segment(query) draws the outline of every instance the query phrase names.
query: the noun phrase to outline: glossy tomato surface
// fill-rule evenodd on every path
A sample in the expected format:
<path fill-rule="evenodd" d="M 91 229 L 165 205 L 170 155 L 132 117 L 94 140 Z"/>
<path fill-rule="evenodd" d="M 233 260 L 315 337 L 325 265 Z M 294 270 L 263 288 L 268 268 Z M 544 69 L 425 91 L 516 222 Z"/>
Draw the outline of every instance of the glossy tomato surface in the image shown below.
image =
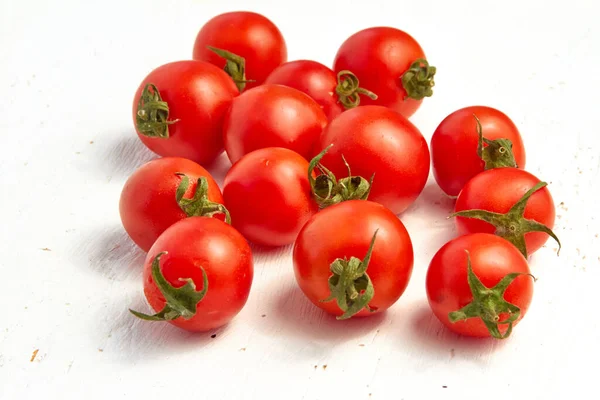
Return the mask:
<path fill-rule="evenodd" d="M 222 126 L 224 118 L 233 98 L 240 93 L 229 76 L 223 71 L 211 64 L 199 61 L 190 60 L 173 62 L 156 68 L 143 80 L 135 94 L 133 102 L 133 119 L 135 125 L 139 101 L 145 86 L 150 83 L 156 86 L 164 102 L 168 105 L 169 110 L 168 121 L 175 121 L 168 125 L 169 138 L 145 136 L 136 127 L 140 140 L 151 150 L 162 157 L 183 157 L 204 165 L 213 161 L 223 150 Z"/>
<path fill-rule="evenodd" d="M 189 185 L 184 195 L 185 198 L 191 198 L 197 189 L 197 180 L 202 177 L 206 178 L 208 186 L 207 197 L 211 202 L 224 203 L 220 189 L 210 173 L 197 163 L 186 159 L 175 157 L 168 157 L 154 160 L 143 165 L 132 174 L 124 185 L 120 199 L 119 207 L 121 219 L 125 229 L 134 242 L 145 251 L 149 250 L 156 240 L 166 229 L 179 220 L 187 218 L 186 214 L 176 201 L 176 192 L 183 178 L 180 174 L 187 176 L 189 180 Z"/>
<path fill-rule="evenodd" d="M 258 149 L 269 147 L 282 147 L 295 151 L 308 160 L 312 158 L 314 146 L 327 122 L 327 118 L 318 104 L 307 95 L 295 89 L 286 86 L 265 84 L 259 87 L 246 91 L 234 100 L 225 118 L 223 134 L 227 154 L 231 162 L 235 163 L 246 154 Z"/>
<path fill-rule="evenodd" d="M 485 106 L 471 106 L 456 111 L 447 116 L 436 129 L 431 140 L 432 167 L 435 179 L 444 192 L 450 196 L 457 196 L 466 183 L 473 177 L 484 170 L 484 163 L 477 153 L 479 138 L 476 121 L 474 115 L 480 120 L 484 137 L 490 140 L 494 140 L 502 138 L 512 141 L 512 149 L 518 168 L 524 168 L 526 161 L 525 148 L 520 134 L 516 126 L 507 115 L 496 109 Z"/>
<path fill-rule="evenodd" d="M 355 257 L 363 261 L 376 229 L 377 234 L 367 272 L 373 284 L 375 293 L 369 305 L 374 312 L 381 312 L 393 305 L 403 293 L 407 286 L 412 273 L 413 263 L 413 249 L 410 237 L 402 222 L 391 212 L 380 204 L 369 201 L 354 200 L 344 202 L 325 208 L 317 214 L 304 226 L 295 243 L 293 254 L 295 277 L 301 289 L 313 304 L 331 314 L 338 316 L 344 314 L 335 301 L 320 302 L 330 296 L 328 280 L 331 275 L 330 265 L 334 260 Z M 364 309 L 355 316 L 366 316 L 374 314 Z"/>
<path fill-rule="evenodd" d="M 228 51 L 244 58 L 245 59 L 246 79 L 255 81 L 246 83 L 246 89 L 259 86 L 276 67 L 287 60 L 287 46 L 281 33 L 274 23 L 264 16 L 253 12 L 240 11 L 220 14 L 209 20 L 199 31 L 194 44 L 193 59 L 210 62 L 222 69 L 225 65 L 226 61 L 208 48 L 210 46 Z"/>
<path fill-rule="evenodd" d="M 494 235 L 482 233 L 476 233 L 457 238 L 447 243 L 436 253 L 429 266 L 426 277 L 426 290 L 429 303 L 435 316 L 446 326 L 451 330 L 462 335 L 478 337 L 489 337 L 490 333 L 481 318 L 471 318 L 453 323 L 448 318 L 449 313 L 460 309 L 468 304 L 474 299 L 467 278 L 467 254 L 465 250 L 469 252 L 473 271 L 486 288 L 492 288 L 503 278 L 508 274 L 513 273 L 529 274 L 530 270 L 526 260 L 516 247 L 504 239 Z M 504 294 L 504 299 L 520 308 L 520 316 L 515 325 L 524 317 L 530 305 L 533 294 L 533 279 L 525 274 L 516 278 L 508 287 Z M 500 333 L 505 334 L 508 325 L 500 323 L 499 327 Z M 501 313 L 500 320 L 504 320 L 509 316 L 505 313 Z"/>
<path fill-rule="evenodd" d="M 343 70 L 350 70 L 358 77 L 361 86 L 366 88 L 378 95 L 377 101 L 367 98 L 360 99 L 363 105 L 381 105 L 390 108 L 406 117 L 411 117 L 420 106 L 423 100 L 418 100 L 408 97 L 401 78 L 416 60 L 425 58 L 424 51 L 415 39 L 406 32 L 390 27 L 373 27 L 358 32 L 349 37 L 340 47 L 335 57 L 333 69 L 336 73 Z"/>
<path fill-rule="evenodd" d="M 316 101 L 325 113 L 329 121 L 332 120 L 344 111 L 344 106 L 340 102 L 336 93 L 336 88 L 338 83 L 336 73 L 328 67 L 318 62 L 310 60 L 297 60 L 284 63 L 275 69 L 264 82 L 268 84 L 279 84 L 294 88 L 306 94 Z"/>
<path fill-rule="evenodd" d="M 345 112 L 329 124 L 325 129 L 320 139 L 318 151 L 325 149 L 329 145 L 334 144 L 320 162 L 333 172 L 337 178 L 346 177 L 348 173 L 344 158 L 350 166 L 352 175 L 359 175 L 368 180 L 375 174 L 369 199 L 382 204 L 396 214 L 403 212 L 414 202 L 423 189 L 427 180 L 430 162 L 427 142 L 417 128 L 403 116 L 385 107 L 379 106 L 361 106 Z"/>
<path fill-rule="evenodd" d="M 281 246 L 293 243 L 299 231 L 309 218 L 318 211 L 318 207 L 312 197 L 308 176 L 308 161 L 297 153 L 284 148 L 265 148 L 251 152 L 235 163 L 225 177 L 223 192 L 225 204 L 231 215 L 233 226 L 237 229 L 250 241 L 265 246 Z"/>
<path fill-rule="evenodd" d="M 514 168 L 497 168 L 485 171 L 477 175 L 468 182 L 458 196 L 455 207 L 455 212 L 474 209 L 484 210 L 503 214 L 509 211 L 513 205 L 521 199 L 524 194 L 540 182 L 538 178 L 526 171 Z M 525 219 L 536 221 L 552 229 L 555 222 L 555 204 L 547 186 L 538 190 L 529 198 L 523 215 Z M 455 221 L 459 234 L 465 234 L 478 232 L 495 233 L 495 227 L 487 222 L 472 218 L 456 217 Z M 547 233 L 541 232 L 529 232 L 524 235 L 528 256 L 542 247 L 549 237 Z"/>
<path fill-rule="evenodd" d="M 197 290 L 201 290 L 203 286 L 202 266 L 207 276 L 208 288 L 205 296 L 197 305 L 197 313 L 189 320 L 180 317 L 169 322 L 176 326 L 189 331 L 205 331 L 217 328 L 229 322 L 244 307 L 249 294 L 253 278 L 253 261 L 250 247 L 241 234 L 228 224 L 213 218 L 199 217 L 191 217 L 174 224 L 161 235 L 150 250 L 145 261 L 143 277 L 145 295 L 151 307 L 157 312 L 165 306 L 165 299 L 152 278 L 152 262 L 159 253 L 166 252 L 160 259 L 160 269 L 166 280 L 174 287 L 182 287 L 189 278 L 194 282 Z"/>

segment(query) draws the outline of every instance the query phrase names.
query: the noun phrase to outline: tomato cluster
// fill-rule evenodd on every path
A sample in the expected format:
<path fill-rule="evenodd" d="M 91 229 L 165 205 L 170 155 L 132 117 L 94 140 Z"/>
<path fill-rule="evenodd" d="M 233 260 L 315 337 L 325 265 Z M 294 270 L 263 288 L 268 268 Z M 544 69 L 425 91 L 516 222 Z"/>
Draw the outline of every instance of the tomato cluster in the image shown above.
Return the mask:
<path fill-rule="evenodd" d="M 449 329 L 465 335 L 506 338 L 525 314 L 532 300 L 533 282 L 527 260 L 553 234 L 554 204 L 545 182 L 525 171 L 525 149 L 517 126 L 501 111 L 480 105 L 457 110 L 444 119 L 433 134 L 430 145 L 409 118 L 433 92 L 436 69 L 428 63 L 423 49 L 411 35 L 393 27 L 374 27 L 356 32 L 341 45 L 331 68 L 313 60 L 287 61 L 287 46 L 279 29 L 267 17 L 251 12 L 230 12 L 213 17 L 199 31 L 193 49 L 193 59 L 168 63 L 153 70 L 142 81 L 133 100 L 133 122 L 140 140 L 160 157 L 140 167 L 126 182 L 120 200 L 120 216 L 130 238 L 147 253 L 144 268 L 144 291 L 154 315 L 131 310 L 137 317 L 152 321 L 167 321 L 185 330 L 204 331 L 224 325 L 243 308 L 251 291 L 254 264 L 249 242 L 269 248 L 293 244 L 293 266 L 298 286 L 313 304 L 340 319 L 365 317 L 388 309 L 400 298 L 410 281 L 415 258 L 410 234 L 399 217 L 415 202 L 426 184 L 432 163 L 433 176 L 444 192 L 457 199 L 453 216 L 460 236 L 442 246 L 429 264 L 425 291 L 433 312 Z M 221 189 L 207 169 L 224 150 L 232 164 Z"/>

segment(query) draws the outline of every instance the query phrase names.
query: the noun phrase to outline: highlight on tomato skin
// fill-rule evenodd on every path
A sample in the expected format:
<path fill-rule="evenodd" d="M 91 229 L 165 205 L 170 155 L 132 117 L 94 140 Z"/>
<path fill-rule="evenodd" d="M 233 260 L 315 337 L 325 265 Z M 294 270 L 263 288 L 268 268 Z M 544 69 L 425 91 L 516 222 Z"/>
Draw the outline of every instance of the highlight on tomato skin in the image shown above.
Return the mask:
<path fill-rule="evenodd" d="M 484 139 L 494 141 L 504 139 L 510 141 L 510 147 L 505 150 L 510 151 L 518 168 L 524 169 L 526 165 L 526 154 L 524 144 L 518 128 L 508 116 L 499 110 L 486 106 L 471 106 L 462 108 L 451 113 L 439 124 L 432 136 L 430 145 L 431 149 L 432 167 L 435 180 L 440 187 L 448 196 L 456 197 L 468 181 L 480 172 L 493 167 L 488 167 L 478 152 L 479 144 L 478 122 L 481 128 L 481 133 Z"/>
<path fill-rule="evenodd" d="M 294 244 L 293 255 L 295 278 L 301 290 L 314 305 L 340 319 L 363 317 L 384 311 L 396 303 L 404 292 L 412 274 L 414 258 L 412 241 L 403 223 L 389 210 L 380 204 L 366 200 L 349 200 L 327 207 L 316 214 L 304 225 Z"/>
<path fill-rule="evenodd" d="M 449 330 L 462 335 L 474 337 L 494 337 L 500 339 L 510 336 L 513 329 L 526 315 L 533 297 L 533 279 L 526 259 L 513 244 L 498 236 L 486 233 L 474 233 L 456 238 L 441 247 L 430 262 L 426 277 L 426 291 L 429 304 L 434 314 Z M 489 296 L 487 301 L 473 294 L 485 294 Z M 469 266 L 473 271 L 469 275 Z"/>
<path fill-rule="evenodd" d="M 203 25 L 196 36 L 193 48 L 193 59 L 208 62 L 220 68 L 225 68 L 241 86 L 240 92 L 259 86 L 263 83 L 269 74 L 278 66 L 287 61 L 287 45 L 278 27 L 264 15 L 247 11 L 236 11 L 220 14 L 212 18 Z M 243 59 L 244 75 L 236 75 L 239 68 L 228 68 L 227 60 L 210 48 L 226 51 Z"/>
<path fill-rule="evenodd" d="M 144 285 L 144 293 L 152 309 L 156 314 L 150 315 L 137 310 L 129 310 L 137 317 L 150 321 L 165 321 L 179 328 L 193 332 L 203 332 L 218 328 L 228 323 L 239 313 L 246 303 L 252 284 L 254 272 L 254 265 L 251 249 L 247 242 L 237 230 L 222 221 L 213 218 L 201 217 L 192 217 L 180 221 L 168 228 L 157 240 L 148 253 L 144 265 L 143 279 Z"/>

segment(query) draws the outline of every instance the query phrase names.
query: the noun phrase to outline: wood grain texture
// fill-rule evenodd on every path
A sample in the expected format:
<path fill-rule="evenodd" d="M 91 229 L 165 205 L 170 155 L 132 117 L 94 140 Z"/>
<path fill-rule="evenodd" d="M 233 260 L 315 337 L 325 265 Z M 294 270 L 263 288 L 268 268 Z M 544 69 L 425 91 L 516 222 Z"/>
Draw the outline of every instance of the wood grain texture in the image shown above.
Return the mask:
<path fill-rule="evenodd" d="M 4 151 L 0 161 L 0 264 L 5 284 L 0 292 L 4 314 L 0 324 L 0 399 L 60 398 L 71 399 L 144 398 L 192 397 L 212 400 L 282 398 L 288 400 L 337 398 L 414 400 L 482 398 L 567 399 L 593 392 L 596 372 L 588 362 L 598 358 L 600 327 L 595 313 L 600 264 L 600 227 L 598 209 L 600 173 L 598 96 L 600 80 L 593 70 L 600 62 L 600 31 L 596 22 L 597 6 L 594 1 L 431 1 L 426 3 L 387 1 L 305 1 L 298 3 L 267 1 L 108 1 L 100 2 L 22 0 L 0 3 L 0 94 L 0 130 Z M 551 241 L 530 260 L 537 279 L 531 310 L 510 339 L 502 342 L 461 338 L 444 329 L 429 311 L 424 290 L 425 272 L 432 255 L 455 234 L 453 222 L 446 219 L 452 205 L 431 179 L 415 204 L 400 217 L 411 234 L 415 249 L 415 268 L 406 293 L 387 313 L 367 319 L 340 322 L 314 308 L 297 288 L 293 275 L 290 246 L 269 252 L 255 247 L 256 273 L 248 305 L 228 326 L 206 334 L 187 334 L 168 325 L 136 321 L 126 309 L 145 309 L 140 270 L 145 255 L 131 243 L 120 224 L 117 201 L 126 178 L 141 164 L 155 157 L 135 138 L 130 115 L 132 96 L 140 80 L 154 67 L 172 60 L 190 58 L 194 37 L 203 22 L 222 11 L 248 8 L 265 14 L 279 25 L 288 43 L 290 59 L 311 58 L 329 64 L 339 44 L 354 31 L 367 26 L 394 25 L 415 35 L 438 70 L 435 93 L 412 119 L 428 140 L 438 123 L 450 112 L 466 105 L 485 104 L 499 108 L 511 116 L 521 131 L 528 153 L 527 169 L 546 181 L 557 205 L 556 232 L 564 243 L 559 258 Z M 224 155 L 210 169 L 221 184 L 229 165 Z"/>

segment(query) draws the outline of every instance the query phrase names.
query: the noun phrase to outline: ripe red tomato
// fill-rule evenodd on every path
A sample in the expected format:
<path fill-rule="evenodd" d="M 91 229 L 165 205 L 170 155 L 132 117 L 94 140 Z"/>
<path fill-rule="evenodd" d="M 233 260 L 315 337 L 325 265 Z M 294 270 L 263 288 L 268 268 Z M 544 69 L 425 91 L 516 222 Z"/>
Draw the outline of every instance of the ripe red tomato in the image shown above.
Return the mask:
<path fill-rule="evenodd" d="M 426 289 L 429 303 L 436 317 L 452 331 L 466 336 L 503 338 L 510 335 L 512 329 L 525 315 L 531 302 L 533 293 L 533 282 L 527 261 L 515 246 L 504 239 L 490 234 L 476 233 L 457 238 L 447 243 L 436 253 L 429 266 L 426 277 Z M 468 272 L 469 258 L 473 273 Z"/>
<path fill-rule="evenodd" d="M 134 315 L 150 321 L 166 321 L 180 328 L 190 331 L 205 331 L 217 328 L 229 322 L 244 307 L 249 294 L 253 278 L 253 263 L 251 249 L 239 232 L 229 225 L 216 219 L 201 217 L 193 217 L 178 222 L 167 229 L 158 239 L 149 251 L 145 262 L 143 275 L 145 296 L 156 315 L 147 315 L 133 310 Z"/>
<path fill-rule="evenodd" d="M 466 183 L 473 177 L 485 169 L 486 165 L 478 153 L 479 139 L 476 116 L 480 120 L 483 137 L 489 140 L 508 139 L 512 144 L 512 152 L 518 168 L 524 168 L 526 160 L 525 150 L 521 136 L 515 124 L 502 112 L 493 108 L 484 106 L 472 106 L 457 110 L 446 117 L 435 130 L 431 140 L 432 163 L 434 176 L 438 184 L 444 192 L 450 196 L 457 196 Z"/>
<path fill-rule="evenodd" d="M 232 163 L 237 162 L 241 157 L 250 152 L 261 148 L 272 147 L 282 147 L 295 151 L 307 159 L 311 158 L 314 145 L 327 123 L 327 118 L 317 103 L 307 95 L 295 89 L 279 85 L 264 85 L 245 92 L 234 100 L 225 118 L 224 128 L 223 132 L 226 152 Z"/>
<path fill-rule="evenodd" d="M 423 50 L 414 38 L 401 30 L 389 27 L 374 27 L 357 32 L 349 37 L 338 50 L 334 62 L 334 71 L 339 72 L 343 70 L 352 71 L 358 78 L 363 86 L 374 92 L 377 96 L 376 100 L 364 98 L 364 105 L 380 105 L 388 107 L 408 118 L 419 108 L 424 98 L 433 95 L 432 89 L 436 70 L 427 63 Z"/>
<path fill-rule="evenodd" d="M 365 95 L 375 99 L 377 95 L 360 87 L 357 77 L 349 71 L 342 71 L 338 74 L 326 66 L 318 62 L 309 60 L 298 60 L 285 63 L 276 68 L 266 79 L 265 83 L 285 85 L 296 89 L 310 96 L 321 106 L 330 122 L 345 110 L 359 105 L 361 100 L 360 95 Z"/>
<path fill-rule="evenodd" d="M 301 228 L 319 208 L 312 197 L 308 176 L 308 162 L 299 154 L 284 148 L 264 148 L 252 152 L 244 156 L 230 169 L 225 178 L 223 192 L 225 203 L 231 215 L 233 226 L 237 229 L 250 241 L 264 246 L 283 246 L 293 242 Z"/>
<path fill-rule="evenodd" d="M 209 63 L 188 60 L 169 63 L 155 69 L 142 82 L 135 95 L 133 105 L 133 118 L 139 138 L 151 150 L 161 156 L 170 156 L 187 158 L 202 164 L 211 163 L 223 150 L 222 127 L 224 117 L 234 97 L 240 93 L 227 74 Z"/>
<path fill-rule="evenodd" d="M 369 197 L 368 199 L 382 204 L 396 214 L 403 212 L 412 204 L 424 188 L 429 172 L 429 152 L 426 141 L 417 128 L 403 116 L 387 108 L 379 106 L 362 106 L 344 112 L 324 129 L 319 142 L 319 151 L 330 145 L 334 144 L 321 160 L 321 164 L 332 171 L 337 177 L 348 176 L 348 169 L 344 162 L 345 158 L 351 169 L 352 175 L 361 176 L 368 180 L 375 174 Z"/>
<path fill-rule="evenodd" d="M 208 21 L 200 30 L 196 38 L 193 51 L 193 59 L 207 61 L 221 68 L 226 67 L 226 60 L 207 46 L 227 51 L 245 59 L 245 66 L 227 66 L 228 72 L 233 75 L 233 79 L 242 80 L 246 79 L 254 81 L 246 84 L 247 89 L 260 85 L 275 68 L 287 60 L 287 49 L 285 41 L 279 29 L 268 19 L 263 15 L 251 12 L 229 12 L 216 16 Z M 238 72 L 245 69 L 245 77 Z"/>
<path fill-rule="evenodd" d="M 204 168 L 190 160 L 174 157 L 156 159 L 141 166 L 129 177 L 122 190 L 119 207 L 121 219 L 125 229 L 134 242 L 145 251 L 149 250 L 156 240 L 166 229 L 179 220 L 192 216 L 210 216 L 216 213 L 228 214 L 223 205 L 223 199 L 220 189 L 211 175 Z"/>
<path fill-rule="evenodd" d="M 495 233 L 510 241 L 518 247 L 525 256 L 530 255 L 539 249 L 547 240 L 550 234 L 555 237 L 551 230 L 554 226 L 555 218 L 555 207 L 553 199 L 546 185 L 530 173 L 520 169 L 512 168 L 498 168 L 485 171 L 477 175 L 468 182 L 458 196 L 455 207 L 455 212 L 459 212 L 466 216 L 457 216 L 455 220 L 459 234 L 465 234 L 478 232 Z"/>
<path fill-rule="evenodd" d="M 340 319 L 348 318 L 352 316 L 367 316 L 375 312 L 381 312 L 393 305 L 403 293 L 406 288 L 412 273 L 413 263 L 413 249 L 410 237 L 402 222 L 389 210 L 377 203 L 361 200 L 352 200 L 336 204 L 321 211 L 308 221 L 299 234 L 294 247 L 293 255 L 295 276 L 300 288 L 313 304 Z"/>

